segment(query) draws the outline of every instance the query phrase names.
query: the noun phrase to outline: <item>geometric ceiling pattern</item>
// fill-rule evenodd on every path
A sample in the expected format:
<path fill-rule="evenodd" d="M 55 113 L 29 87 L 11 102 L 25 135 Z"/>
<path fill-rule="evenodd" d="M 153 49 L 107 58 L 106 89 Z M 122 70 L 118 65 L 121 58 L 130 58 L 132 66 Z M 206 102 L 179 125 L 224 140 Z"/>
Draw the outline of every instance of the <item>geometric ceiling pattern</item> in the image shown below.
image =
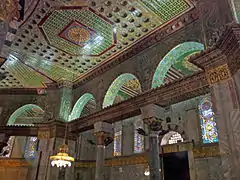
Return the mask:
<path fill-rule="evenodd" d="M 110 50 L 116 43 L 116 32 L 115 28 L 114 23 L 102 16 L 97 14 L 94 10 L 88 7 L 80 7 L 64 8 L 55 10 L 49 15 L 43 18 L 39 25 L 43 32 L 49 42 L 49 44 L 63 51 L 67 52 L 72 55 L 78 55 L 99 56 L 108 50 Z"/>
<path fill-rule="evenodd" d="M 169 22 L 195 7 L 189 0 L 132 0 L 126 1 L 122 0 L 102 1 L 92 1 L 88 0 L 84 1 L 75 0 L 69 1 L 53 0 L 55 1 L 37 0 L 27 0 L 25 11 L 27 15 L 18 30 L 15 38 L 9 50 L 11 56 L 8 60 L 13 59 L 12 64 L 7 62 L 0 71 L 9 73 L 15 81 L 12 81 L 10 77 L 0 82 L 0 88 L 22 87 L 31 88 L 40 87 L 44 88 L 46 83 L 57 82 L 65 79 L 70 81 L 76 83 L 98 67 L 109 61 L 113 61 L 116 56 L 124 52 L 155 31 L 161 28 Z"/>

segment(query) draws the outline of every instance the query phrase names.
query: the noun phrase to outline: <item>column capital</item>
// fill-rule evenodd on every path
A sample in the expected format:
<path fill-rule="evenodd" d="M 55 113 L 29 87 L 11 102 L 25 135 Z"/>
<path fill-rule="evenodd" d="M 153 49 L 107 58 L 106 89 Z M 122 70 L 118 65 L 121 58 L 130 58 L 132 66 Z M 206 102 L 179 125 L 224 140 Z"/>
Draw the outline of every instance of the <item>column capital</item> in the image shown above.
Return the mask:
<path fill-rule="evenodd" d="M 163 121 L 162 119 L 158 119 L 151 117 L 149 118 L 147 118 L 143 119 L 143 121 L 147 126 L 148 124 L 148 128 L 149 127 L 151 131 L 160 131 L 162 128 L 162 121 Z"/>
<path fill-rule="evenodd" d="M 165 110 L 165 109 L 155 104 L 151 104 L 147 105 L 143 107 L 141 107 L 142 117 L 142 119 L 148 119 L 153 118 L 155 119 L 162 118 L 164 114 Z"/>
<path fill-rule="evenodd" d="M 113 132 L 113 128 L 112 124 L 111 124 L 104 122 L 98 122 L 94 124 L 94 134 L 100 134 L 98 133 L 103 134 L 105 133 L 106 134 L 112 134 Z"/>
<path fill-rule="evenodd" d="M 112 137 L 113 131 L 113 129 L 112 124 L 107 123 L 103 122 L 98 122 L 94 124 L 94 134 L 97 138 L 97 145 L 99 145 L 104 146 L 105 144 L 105 142 L 104 142 L 106 138 L 111 137 Z"/>

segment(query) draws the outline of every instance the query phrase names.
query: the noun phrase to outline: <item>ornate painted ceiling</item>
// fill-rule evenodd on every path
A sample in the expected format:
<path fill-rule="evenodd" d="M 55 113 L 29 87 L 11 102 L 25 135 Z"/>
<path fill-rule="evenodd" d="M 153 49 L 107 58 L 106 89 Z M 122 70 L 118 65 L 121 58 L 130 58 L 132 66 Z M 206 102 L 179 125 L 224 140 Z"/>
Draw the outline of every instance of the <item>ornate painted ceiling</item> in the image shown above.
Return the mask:
<path fill-rule="evenodd" d="M 66 79 L 75 83 L 82 79 L 90 72 L 107 62 L 114 61 L 114 58 L 132 46 L 136 44 L 144 38 L 164 25 L 192 9 L 193 5 L 187 0 L 114 0 L 110 1 L 106 0 L 91 1 L 85 0 L 74 0 L 70 1 L 56 0 L 26 0 L 25 9 L 25 16 L 23 22 L 17 24 L 19 27 L 14 40 L 10 48 L 10 55 L 8 59 L 1 68 L 0 72 L 8 72 L 6 79 L 0 81 L 0 88 L 22 87 L 33 88 L 39 88 L 44 87 L 46 83 L 56 82 L 61 80 Z"/>

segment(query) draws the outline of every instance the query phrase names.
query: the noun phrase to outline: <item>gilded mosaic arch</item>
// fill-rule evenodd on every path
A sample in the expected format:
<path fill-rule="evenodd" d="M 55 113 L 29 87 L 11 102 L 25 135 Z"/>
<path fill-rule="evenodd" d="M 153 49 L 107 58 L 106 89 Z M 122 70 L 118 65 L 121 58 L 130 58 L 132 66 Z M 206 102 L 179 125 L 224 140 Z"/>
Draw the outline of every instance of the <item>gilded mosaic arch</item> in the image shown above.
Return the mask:
<path fill-rule="evenodd" d="M 39 115 L 43 115 L 44 113 L 43 109 L 40 107 L 34 104 L 27 104 L 17 109 L 10 117 L 7 123 L 7 125 L 19 124 L 24 125 L 34 125 L 30 123 L 32 122 L 31 120 L 31 122 L 26 124 L 27 123 L 22 123 L 16 122 L 17 118 L 21 117 L 22 116 L 26 116 L 33 117 L 37 115 L 37 116 Z"/>
<path fill-rule="evenodd" d="M 105 95 L 103 103 L 103 108 L 104 108 L 113 104 L 115 99 L 118 94 L 118 93 L 123 85 L 127 83 L 127 82 L 132 80 L 137 79 L 135 75 L 128 73 L 124 73 L 126 74 L 123 74 L 117 77 L 112 83 L 107 91 L 107 93 Z"/>
<path fill-rule="evenodd" d="M 178 45 L 168 52 L 160 62 L 154 74 L 153 80 L 152 83 L 152 88 L 155 88 L 161 86 L 163 83 L 166 75 L 171 66 L 177 66 L 174 68 L 179 68 L 184 67 L 184 69 L 188 69 L 183 73 L 187 74 L 196 68 L 195 66 L 195 68 L 191 66 L 190 68 L 186 67 L 186 59 L 191 55 L 197 52 L 204 50 L 204 45 L 200 43 L 196 42 L 185 42 L 183 43 Z"/>
<path fill-rule="evenodd" d="M 75 104 L 70 115 L 69 116 L 68 122 L 69 121 L 71 121 L 80 117 L 84 108 L 90 100 L 95 100 L 95 99 L 92 94 L 88 93 L 86 93 L 82 95 Z"/>

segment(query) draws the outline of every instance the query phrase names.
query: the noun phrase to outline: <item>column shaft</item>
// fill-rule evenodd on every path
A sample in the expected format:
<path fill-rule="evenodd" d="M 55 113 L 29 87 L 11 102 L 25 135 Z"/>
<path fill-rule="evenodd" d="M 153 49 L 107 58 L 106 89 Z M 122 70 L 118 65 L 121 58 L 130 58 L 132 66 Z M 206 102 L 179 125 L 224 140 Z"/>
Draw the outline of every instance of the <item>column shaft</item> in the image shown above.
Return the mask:
<path fill-rule="evenodd" d="M 150 175 L 150 180 L 160 180 L 161 176 L 160 175 L 160 165 L 159 148 L 159 143 L 158 136 L 159 135 L 151 133 L 149 139 L 149 159 Z"/>
<path fill-rule="evenodd" d="M 103 171 L 104 173 L 104 168 L 105 152 L 105 146 L 103 145 L 98 145 L 97 148 L 96 166 L 95 180 L 104 180 Z"/>

